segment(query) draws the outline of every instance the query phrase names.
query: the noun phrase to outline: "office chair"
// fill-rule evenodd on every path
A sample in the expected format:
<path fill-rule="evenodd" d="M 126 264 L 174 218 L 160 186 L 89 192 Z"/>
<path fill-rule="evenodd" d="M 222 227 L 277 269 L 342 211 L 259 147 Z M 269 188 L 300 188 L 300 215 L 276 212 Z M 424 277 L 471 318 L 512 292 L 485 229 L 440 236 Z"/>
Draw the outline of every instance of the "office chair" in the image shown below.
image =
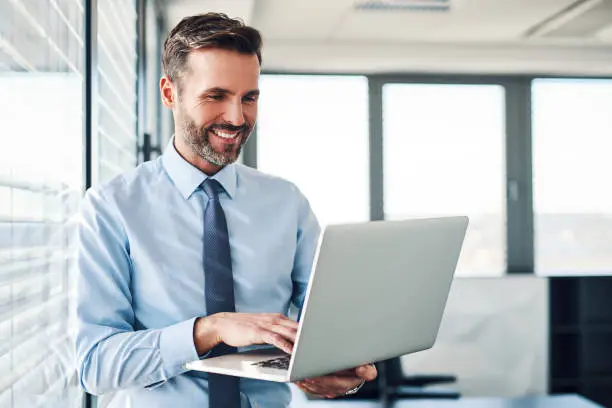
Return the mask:
<path fill-rule="evenodd" d="M 390 401 L 400 399 L 456 399 L 461 397 L 459 392 L 449 389 L 428 389 L 427 386 L 432 385 L 453 383 L 456 382 L 456 377 L 452 375 L 414 375 L 406 376 L 403 371 L 399 357 L 380 362 L 376 364 L 378 371 L 378 377 L 377 381 L 366 383 L 358 393 L 353 395 L 337 398 L 341 400 L 355 400 L 362 399 L 381 400 L 385 404 Z"/>

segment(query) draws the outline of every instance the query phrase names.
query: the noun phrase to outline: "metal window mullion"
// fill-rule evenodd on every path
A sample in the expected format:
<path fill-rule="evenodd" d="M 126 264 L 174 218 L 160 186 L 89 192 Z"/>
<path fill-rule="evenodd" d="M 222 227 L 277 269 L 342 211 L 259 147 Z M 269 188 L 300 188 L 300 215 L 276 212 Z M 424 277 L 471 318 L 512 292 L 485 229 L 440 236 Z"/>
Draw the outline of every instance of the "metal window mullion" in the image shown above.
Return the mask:
<path fill-rule="evenodd" d="M 155 119 L 155 134 L 156 144 L 160 154 L 161 154 L 164 141 L 162 137 L 162 109 L 163 111 L 161 94 L 156 85 L 155 98 L 156 102 Z M 161 10 L 158 1 L 154 1 L 155 13 L 156 16 L 155 21 L 156 24 L 155 29 L 155 41 L 156 50 L 161 51 L 164 26 L 163 17 L 161 14 Z M 155 63 L 156 76 L 157 82 L 162 77 L 163 72 L 160 54 L 156 54 Z"/>
<path fill-rule="evenodd" d="M 98 150 L 94 147 L 93 141 L 98 129 L 98 84 L 99 78 L 98 74 L 97 21 L 97 0 L 83 0 L 84 4 L 83 11 L 84 43 L 84 95 L 84 104 L 83 108 L 84 112 L 83 149 L 83 164 L 84 182 L 83 189 L 86 190 L 92 186 L 94 178 L 97 174 L 97 169 L 94 168 L 93 159 Z M 93 408 L 93 400 L 91 394 L 83 392 L 82 404 L 84 408 Z M 77 4 L 81 6 L 79 1 L 77 0 Z"/>
<path fill-rule="evenodd" d="M 513 78 L 505 83 L 506 134 L 507 214 L 507 274 L 534 273 L 534 231 L 533 206 L 532 153 L 531 142 L 532 138 L 531 107 L 531 78 Z"/>
<path fill-rule="evenodd" d="M 383 163 L 383 110 L 382 89 L 384 81 L 376 77 L 368 77 L 368 94 L 369 116 L 369 157 L 370 161 L 369 165 L 370 215 L 370 220 L 384 220 L 384 192 Z"/>
<path fill-rule="evenodd" d="M 97 0 L 84 0 L 84 14 L 85 50 L 84 62 L 85 70 L 84 93 L 84 113 L 85 117 L 84 124 L 84 172 L 85 176 L 84 185 L 84 190 L 92 186 L 96 170 L 93 164 L 94 153 L 97 153 L 93 141 L 98 129 L 98 89 L 99 85 L 98 66 L 97 15 Z"/>
<path fill-rule="evenodd" d="M 136 0 L 136 13 L 137 34 L 134 45 L 137 51 L 136 66 L 137 73 L 136 80 L 136 106 L 132 107 L 135 110 L 136 120 L 134 131 L 136 134 L 135 146 L 136 156 L 136 163 L 140 162 L 141 157 L 143 162 L 151 160 L 150 153 L 150 144 L 144 148 L 145 139 L 144 134 L 147 124 L 147 113 L 146 109 L 147 95 L 147 60 L 146 27 L 146 0 Z M 140 154 L 141 150 L 143 153 L 142 158 Z"/>

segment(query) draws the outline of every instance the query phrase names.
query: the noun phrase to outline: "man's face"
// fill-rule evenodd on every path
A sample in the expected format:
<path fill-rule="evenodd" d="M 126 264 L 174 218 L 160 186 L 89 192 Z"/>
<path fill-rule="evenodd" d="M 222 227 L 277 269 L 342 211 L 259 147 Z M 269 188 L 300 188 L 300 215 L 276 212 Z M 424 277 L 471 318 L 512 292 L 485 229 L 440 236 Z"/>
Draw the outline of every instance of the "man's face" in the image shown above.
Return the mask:
<path fill-rule="evenodd" d="M 257 117 L 258 83 L 260 69 L 257 55 L 240 54 L 234 51 L 215 49 L 203 49 L 190 52 L 187 62 L 187 68 L 178 81 L 178 96 L 175 107 L 175 120 L 182 136 L 193 152 L 206 161 L 216 166 L 224 166 L 236 161 L 240 153 L 242 145 L 246 142 L 253 129 Z"/>

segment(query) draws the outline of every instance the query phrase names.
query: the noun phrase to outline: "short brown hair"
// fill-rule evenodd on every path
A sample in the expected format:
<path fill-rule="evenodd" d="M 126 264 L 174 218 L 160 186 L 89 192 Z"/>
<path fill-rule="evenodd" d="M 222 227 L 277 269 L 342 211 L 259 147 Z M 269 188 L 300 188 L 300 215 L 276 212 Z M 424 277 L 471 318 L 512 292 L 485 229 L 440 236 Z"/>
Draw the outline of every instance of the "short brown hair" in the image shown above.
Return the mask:
<path fill-rule="evenodd" d="M 172 82 L 176 81 L 184 71 L 188 55 L 192 50 L 206 48 L 217 48 L 235 51 L 244 54 L 256 54 L 261 65 L 262 60 L 261 55 L 262 38 L 259 31 L 246 25 L 239 19 L 233 19 L 222 13 L 207 13 L 183 18 L 171 31 L 164 43 L 162 54 L 162 63 L 165 75 L 169 77 Z"/>

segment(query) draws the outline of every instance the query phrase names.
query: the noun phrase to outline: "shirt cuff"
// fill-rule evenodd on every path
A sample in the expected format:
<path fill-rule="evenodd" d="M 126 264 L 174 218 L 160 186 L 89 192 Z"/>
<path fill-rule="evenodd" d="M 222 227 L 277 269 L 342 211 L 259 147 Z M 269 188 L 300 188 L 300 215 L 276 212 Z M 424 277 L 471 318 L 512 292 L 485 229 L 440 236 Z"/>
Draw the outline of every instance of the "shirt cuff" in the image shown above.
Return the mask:
<path fill-rule="evenodd" d="M 194 342 L 193 334 L 196 317 L 167 327 L 161 330 L 160 341 L 160 350 L 164 367 L 165 380 L 189 371 L 182 366 L 188 362 L 194 361 L 199 359 Z"/>

